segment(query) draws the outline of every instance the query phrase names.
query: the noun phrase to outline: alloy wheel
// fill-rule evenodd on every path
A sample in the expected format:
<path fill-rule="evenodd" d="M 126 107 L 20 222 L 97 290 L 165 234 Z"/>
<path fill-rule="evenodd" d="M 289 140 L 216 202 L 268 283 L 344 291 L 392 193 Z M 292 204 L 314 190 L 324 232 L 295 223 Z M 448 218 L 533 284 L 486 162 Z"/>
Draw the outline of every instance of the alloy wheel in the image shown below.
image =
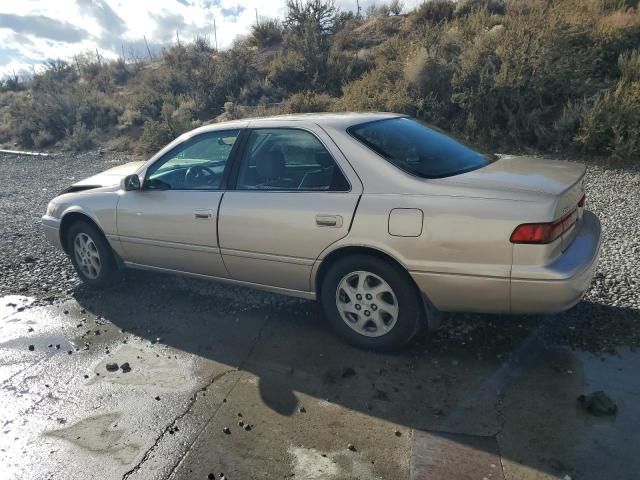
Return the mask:
<path fill-rule="evenodd" d="M 93 280 L 97 278 L 100 274 L 101 268 L 101 260 L 99 252 L 92 238 L 88 234 L 81 232 L 76 235 L 74 242 L 74 255 L 79 268 L 86 277 Z"/>
<path fill-rule="evenodd" d="M 396 295 L 390 285 L 378 275 L 367 271 L 354 271 L 344 276 L 338 284 L 336 295 L 336 306 L 343 321 L 352 329 L 362 335 L 370 337 L 379 337 L 389 332 L 397 322 L 399 311 L 399 307 Z"/>

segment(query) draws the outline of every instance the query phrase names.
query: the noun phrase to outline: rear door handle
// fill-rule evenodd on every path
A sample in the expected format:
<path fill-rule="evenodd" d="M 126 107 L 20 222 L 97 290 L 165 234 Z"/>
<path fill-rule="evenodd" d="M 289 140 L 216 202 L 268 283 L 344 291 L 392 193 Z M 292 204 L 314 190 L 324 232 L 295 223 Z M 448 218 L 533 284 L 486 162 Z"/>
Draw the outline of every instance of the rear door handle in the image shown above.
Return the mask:
<path fill-rule="evenodd" d="M 212 210 L 195 210 L 194 215 L 195 219 L 201 219 L 205 220 L 213 218 L 213 214 Z"/>
<path fill-rule="evenodd" d="M 333 227 L 338 228 L 342 226 L 343 221 L 342 216 L 338 215 L 316 215 L 316 223 L 318 226 L 329 227 Z"/>

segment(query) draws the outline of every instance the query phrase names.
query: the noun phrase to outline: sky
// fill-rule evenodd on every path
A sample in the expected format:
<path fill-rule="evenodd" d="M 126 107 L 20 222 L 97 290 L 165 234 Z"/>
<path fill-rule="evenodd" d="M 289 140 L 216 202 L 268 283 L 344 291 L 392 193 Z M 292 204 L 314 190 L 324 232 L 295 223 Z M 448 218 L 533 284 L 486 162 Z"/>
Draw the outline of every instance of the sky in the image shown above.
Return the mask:
<path fill-rule="evenodd" d="M 230 46 L 235 38 L 248 33 L 252 24 L 256 22 L 256 8 L 260 17 L 284 17 L 286 0 L 0 0 L 0 77 L 36 69 L 48 59 L 56 58 L 71 59 L 74 55 L 97 50 L 106 58 L 115 58 L 124 52 L 126 58 L 147 56 L 144 37 L 153 52 L 177 42 L 176 31 L 181 41 L 189 41 L 198 35 L 206 35 L 214 43 L 213 25 L 215 17 L 218 47 L 222 49 Z M 355 11 L 357 0 L 335 0 L 340 9 Z M 360 5 L 365 8 L 376 0 L 361 0 Z"/>

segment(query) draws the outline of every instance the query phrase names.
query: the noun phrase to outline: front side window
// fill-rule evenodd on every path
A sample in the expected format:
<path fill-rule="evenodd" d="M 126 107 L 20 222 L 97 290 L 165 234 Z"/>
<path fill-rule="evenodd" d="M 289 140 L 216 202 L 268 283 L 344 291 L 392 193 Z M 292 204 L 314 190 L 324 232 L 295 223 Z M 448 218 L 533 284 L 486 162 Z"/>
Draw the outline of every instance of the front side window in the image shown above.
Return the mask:
<path fill-rule="evenodd" d="M 384 120 L 375 121 L 350 127 L 348 131 L 351 135 L 399 168 L 409 173 L 425 178 L 440 178 L 452 176 L 484 167 L 493 160 L 491 155 L 482 154 L 438 130 L 414 119 L 406 118 L 393 118 Z"/>
<path fill-rule="evenodd" d="M 281 128 L 277 129 L 257 129 L 251 131 L 241 162 L 237 185 L 237 190 L 322 191 L 348 191 L 350 187 L 346 179 L 332 157 L 319 140 L 312 134 L 303 130 Z"/>
<path fill-rule="evenodd" d="M 220 188 L 224 170 L 240 130 L 225 131 L 204 133 L 188 140 L 171 151 L 149 168 L 144 188 L 154 190 L 214 190 Z"/>

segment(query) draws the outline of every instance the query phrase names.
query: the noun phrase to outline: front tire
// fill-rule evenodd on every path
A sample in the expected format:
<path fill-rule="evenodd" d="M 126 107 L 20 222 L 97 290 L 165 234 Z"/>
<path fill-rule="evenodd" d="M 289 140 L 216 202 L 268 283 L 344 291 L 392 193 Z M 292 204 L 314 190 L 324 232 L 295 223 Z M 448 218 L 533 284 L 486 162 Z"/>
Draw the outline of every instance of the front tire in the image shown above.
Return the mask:
<path fill-rule="evenodd" d="M 411 340 L 422 324 L 424 309 L 420 294 L 406 271 L 391 263 L 370 255 L 353 255 L 339 260 L 330 267 L 322 282 L 320 295 L 323 308 L 326 316 L 336 331 L 350 343 L 359 347 L 377 350 L 388 350 L 400 348 Z"/>
<path fill-rule="evenodd" d="M 93 288 L 104 288 L 114 283 L 118 272 L 112 249 L 103 234 L 93 225 L 84 221 L 76 221 L 69 229 L 67 237 L 67 250 L 77 274 L 86 285 Z"/>

